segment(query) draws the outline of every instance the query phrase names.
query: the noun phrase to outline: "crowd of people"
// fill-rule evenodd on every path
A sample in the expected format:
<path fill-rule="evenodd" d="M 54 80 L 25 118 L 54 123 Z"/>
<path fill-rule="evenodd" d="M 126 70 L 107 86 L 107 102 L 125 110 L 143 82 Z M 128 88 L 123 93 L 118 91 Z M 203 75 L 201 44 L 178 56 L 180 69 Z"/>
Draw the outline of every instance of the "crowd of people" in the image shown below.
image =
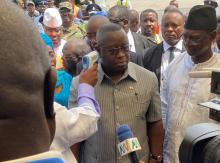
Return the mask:
<path fill-rule="evenodd" d="M 160 23 L 157 11 L 151 8 L 147 8 L 140 13 L 132 7 L 130 1 L 125 0 L 115 1 L 115 5 L 108 9 L 104 0 L 83 1 L 65 0 L 1 0 L 0 5 L 0 56 L 1 88 L 0 99 L 1 103 L 0 118 L 0 162 L 14 160 L 25 159 L 35 155 L 55 151 L 59 153 L 63 161 L 67 163 L 129 163 L 131 158 L 127 155 L 121 156 L 117 148 L 118 142 L 116 128 L 123 124 L 128 124 L 136 138 L 137 137 L 142 148 L 136 152 L 140 163 L 179 163 L 178 151 L 187 128 L 195 124 L 213 121 L 209 119 L 209 110 L 197 104 L 215 97 L 210 92 L 210 78 L 191 78 L 188 72 L 201 70 L 205 68 L 220 68 L 220 20 L 217 16 L 215 8 L 219 5 L 215 0 L 204 0 L 204 4 L 193 6 L 187 14 L 180 11 L 178 1 L 172 0 L 165 9 Z M 93 64 L 90 69 L 83 69 L 82 57 L 93 51 L 98 51 L 98 62 Z"/>

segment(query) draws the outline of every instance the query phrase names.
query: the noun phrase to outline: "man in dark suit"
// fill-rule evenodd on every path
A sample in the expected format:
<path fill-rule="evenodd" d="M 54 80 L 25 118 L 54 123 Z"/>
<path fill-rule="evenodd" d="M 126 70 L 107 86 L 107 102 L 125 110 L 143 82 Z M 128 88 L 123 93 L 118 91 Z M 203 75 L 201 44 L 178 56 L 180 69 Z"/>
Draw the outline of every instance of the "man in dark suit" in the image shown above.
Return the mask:
<path fill-rule="evenodd" d="M 129 13 L 128 9 L 122 6 L 115 6 L 111 8 L 110 8 L 108 12 L 108 16 L 109 20 L 113 23 L 115 23 L 121 26 L 125 31 L 128 37 L 129 41 L 130 51 L 137 53 L 138 55 L 142 55 L 145 53 L 143 53 L 145 49 L 149 49 L 151 47 L 155 45 L 155 43 L 154 42 L 150 40 L 145 37 L 138 34 L 130 31 L 130 24 Z"/>
<path fill-rule="evenodd" d="M 161 26 L 162 30 L 162 34 L 164 41 L 157 45 L 145 51 L 144 56 L 143 63 L 145 68 L 155 73 L 159 81 L 159 85 L 163 78 L 163 74 L 170 62 L 177 56 L 182 53 L 185 49 L 183 46 L 181 37 L 183 32 L 184 19 L 184 15 L 176 8 L 175 9 L 171 9 L 169 10 L 163 15 L 162 20 Z"/>

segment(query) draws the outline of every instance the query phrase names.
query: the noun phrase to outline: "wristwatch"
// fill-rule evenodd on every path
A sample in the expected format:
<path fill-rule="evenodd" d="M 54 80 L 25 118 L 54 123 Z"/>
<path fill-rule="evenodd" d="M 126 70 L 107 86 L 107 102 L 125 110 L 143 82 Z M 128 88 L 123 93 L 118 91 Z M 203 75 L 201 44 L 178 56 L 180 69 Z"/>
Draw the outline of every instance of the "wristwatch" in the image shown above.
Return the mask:
<path fill-rule="evenodd" d="M 162 156 L 160 155 L 156 155 L 150 154 L 150 159 L 152 159 L 159 162 L 162 162 Z"/>

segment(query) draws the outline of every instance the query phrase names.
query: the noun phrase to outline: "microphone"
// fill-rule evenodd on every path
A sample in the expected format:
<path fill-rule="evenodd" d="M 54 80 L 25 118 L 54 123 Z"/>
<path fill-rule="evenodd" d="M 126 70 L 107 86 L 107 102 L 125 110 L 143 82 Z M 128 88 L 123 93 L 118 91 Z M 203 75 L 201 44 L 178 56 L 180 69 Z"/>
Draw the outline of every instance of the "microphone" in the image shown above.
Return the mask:
<path fill-rule="evenodd" d="M 98 62 L 98 52 L 97 51 L 93 51 L 87 54 L 88 55 L 83 56 L 82 61 L 82 65 L 84 70 L 86 70 L 90 68 L 95 62 Z"/>
<path fill-rule="evenodd" d="M 212 74 L 212 71 L 216 71 L 219 72 L 220 70 L 219 68 L 202 68 L 201 70 L 193 71 L 189 72 L 189 77 L 192 78 L 210 78 Z"/>
<path fill-rule="evenodd" d="M 133 136 L 133 134 L 130 128 L 127 124 L 123 124 L 116 128 L 117 137 L 120 143 L 118 145 L 118 149 L 121 156 L 127 155 L 128 154 L 130 158 L 131 162 L 132 163 L 138 163 L 139 161 L 137 157 L 137 155 L 135 151 L 140 150 L 141 150 L 141 147 L 137 138 Z"/>

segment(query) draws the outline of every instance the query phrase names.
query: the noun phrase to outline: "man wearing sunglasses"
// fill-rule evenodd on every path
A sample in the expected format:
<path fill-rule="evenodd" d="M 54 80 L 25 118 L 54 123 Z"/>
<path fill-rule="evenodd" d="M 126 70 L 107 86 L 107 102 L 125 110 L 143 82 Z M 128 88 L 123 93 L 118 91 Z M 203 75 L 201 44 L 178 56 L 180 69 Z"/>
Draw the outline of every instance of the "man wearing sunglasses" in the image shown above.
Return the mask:
<path fill-rule="evenodd" d="M 106 163 L 124 163 L 129 162 L 128 156 L 121 157 L 117 151 L 117 140 L 115 132 L 116 128 L 119 124 L 128 124 L 131 128 L 136 138 L 137 136 L 142 147 L 142 151 L 137 151 L 138 158 L 146 163 L 151 163 L 161 161 L 162 157 L 161 155 L 162 151 L 163 133 L 162 120 L 160 105 L 160 99 L 158 91 L 158 84 L 156 76 L 151 72 L 133 63 L 129 62 L 129 42 L 125 32 L 119 25 L 112 23 L 101 26 L 97 32 L 97 48 L 100 60 L 98 70 L 99 75 L 97 84 L 95 87 L 95 92 L 96 98 L 99 102 L 102 114 L 102 116 L 98 125 L 99 131 L 90 138 L 86 140 L 83 159 L 84 163 L 95 163 L 99 162 Z M 72 85 L 69 102 L 69 107 L 75 106 L 76 98 L 76 93 L 78 78 L 75 78 Z"/>

